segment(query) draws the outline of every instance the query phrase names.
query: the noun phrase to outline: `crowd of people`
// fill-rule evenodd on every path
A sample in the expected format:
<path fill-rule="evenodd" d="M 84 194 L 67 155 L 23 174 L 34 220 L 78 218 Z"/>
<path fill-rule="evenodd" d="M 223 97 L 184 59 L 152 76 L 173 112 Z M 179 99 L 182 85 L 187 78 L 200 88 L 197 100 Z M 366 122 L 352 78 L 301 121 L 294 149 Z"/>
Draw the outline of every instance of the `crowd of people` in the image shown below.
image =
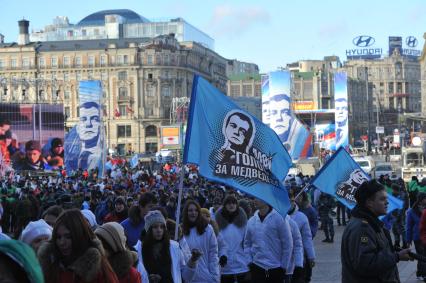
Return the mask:
<path fill-rule="evenodd" d="M 291 205 L 288 214 L 285 218 L 263 201 L 256 199 L 218 183 L 211 182 L 201 177 L 195 166 L 184 166 L 182 170 L 178 164 L 167 164 L 154 170 L 140 164 L 132 169 L 127 162 L 116 162 L 103 178 L 99 179 L 96 171 L 79 170 L 68 176 L 61 174 L 44 176 L 16 174 L 7 176 L 1 180 L 0 237 L 0 271 L 7 270 L 4 274 L 17 282 L 44 282 L 70 282 L 310 282 L 316 258 L 313 240 L 319 229 L 324 233 L 323 243 L 334 243 L 334 225 L 347 225 L 351 216 L 359 217 L 358 208 L 351 212 L 332 197 L 314 188 L 306 190 L 310 177 L 299 174 L 286 179 L 285 184 L 288 190 Z M 391 244 L 391 252 L 404 251 L 398 258 L 403 260 L 408 247 L 414 244 L 417 253 L 424 255 L 423 241 L 426 245 L 426 214 L 422 217 L 426 201 L 426 186 L 414 179 L 406 188 L 404 182 L 383 176 L 378 181 L 379 186 L 405 202 L 404 208 L 385 215 L 383 222 L 387 231 L 392 231 L 394 240 Z M 178 184 L 182 171 L 183 180 L 181 208 L 178 214 L 179 189 Z M 420 261 L 417 272 L 418 277 L 426 276 L 426 270 Z M 342 246 L 342 262 L 345 253 Z M 25 272 L 12 272 L 18 269 Z"/>

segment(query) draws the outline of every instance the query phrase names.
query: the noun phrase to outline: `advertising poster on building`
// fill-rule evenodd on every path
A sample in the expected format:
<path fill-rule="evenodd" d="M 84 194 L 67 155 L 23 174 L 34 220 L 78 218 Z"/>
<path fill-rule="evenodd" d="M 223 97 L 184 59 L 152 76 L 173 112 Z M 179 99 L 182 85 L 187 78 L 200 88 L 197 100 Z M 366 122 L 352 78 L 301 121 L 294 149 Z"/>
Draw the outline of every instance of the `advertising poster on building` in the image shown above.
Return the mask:
<path fill-rule="evenodd" d="M 63 166 L 64 160 L 63 144 L 64 136 L 64 115 L 63 104 L 11 104 L 2 103 L 0 106 L 0 175 L 3 175 L 12 168 L 16 171 L 22 171 L 45 170 L 58 169 Z"/>
<path fill-rule="evenodd" d="M 397 49 L 400 55 L 404 54 L 403 53 L 402 48 L 402 37 L 398 36 L 390 36 L 389 39 L 389 56 L 393 56 L 392 55 L 395 49 Z"/>
<path fill-rule="evenodd" d="M 181 149 L 182 146 L 181 141 L 182 140 L 181 135 L 180 127 L 178 126 L 164 126 L 162 127 L 161 128 L 161 148 L 164 149 Z"/>
<path fill-rule="evenodd" d="M 323 124 L 316 124 L 315 127 L 316 143 L 318 143 L 320 149 L 335 150 L 335 124 L 331 123 L 325 123 Z"/>
<path fill-rule="evenodd" d="M 347 83 L 347 74 L 343 72 L 338 72 L 334 74 L 335 103 L 335 120 L 336 142 L 336 150 L 342 146 L 346 148 L 349 144 L 348 129 L 348 106 Z"/>
<path fill-rule="evenodd" d="M 297 118 L 291 109 L 291 98 L 290 93 L 291 79 L 291 75 L 289 71 L 277 71 L 269 73 L 269 116 L 270 122 L 269 126 L 276 132 L 280 139 L 286 147 L 293 160 L 308 157 L 312 154 L 312 145 L 311 147 L 312 136 L 309 131 Z"/>
<path fill-rule="evenodd" d="M 102 89 L 100 81 L 91 80 L 93 81 L 80 81 L 79 86 L 79 120 L 76 126 L 75 125 L 65 137 L 65 163 L 68 174 L 78 169 L 86 170 L 99 169 L 99 176 L 102 176 L 105 156 L 106 151 L 104 145 L 104 128 L 102 122 L 102 113 L 101 109 L 102 101 Z"/>
<path fill-rule="evenodd" d="M 269 79 L 268 75 L 262 75 L 261 80 L 261 91 L 262 95 L 261 99 L 262 107 L 262 121 L 264 124 L 269 126 L 270 122 L 269 115 Z"/>

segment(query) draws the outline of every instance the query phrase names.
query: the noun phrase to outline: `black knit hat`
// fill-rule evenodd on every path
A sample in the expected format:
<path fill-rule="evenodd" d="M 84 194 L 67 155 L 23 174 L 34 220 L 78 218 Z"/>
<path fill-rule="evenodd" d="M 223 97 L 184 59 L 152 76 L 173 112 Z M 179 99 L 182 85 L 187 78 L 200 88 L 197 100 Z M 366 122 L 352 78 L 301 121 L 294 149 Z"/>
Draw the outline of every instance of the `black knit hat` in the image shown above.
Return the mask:
<path fill-rule="evenodd" d="M 376 181 L 376 180 L 369 180 L 371 181 L 366 181 L 362 183 L 356 191 L 354 196 L 356 200 L 358 205 L 362 206 L 365 204 L 366 200 L 373 196 L 376 193 L 382 190 L 385 190 L 385 187 L 381 184 Z"/>
<path fill-rule="evenodd" d="M 61 139 L 59 138 L 55 138 L 53 139 L 52 139 L 51 143 L 51 147 L 54 148 L 58 147 L 59 146 L 63 146 L 63 143 Z"/>
<path fill-rule="evenodd" d="M 28 141 L 25 145 L 25 149 L 26 151 L 35 150 L 39 150 L 37 151 L 41 152 L 41 147 L 39 142 L 34 140 L 32 140 Z"/>

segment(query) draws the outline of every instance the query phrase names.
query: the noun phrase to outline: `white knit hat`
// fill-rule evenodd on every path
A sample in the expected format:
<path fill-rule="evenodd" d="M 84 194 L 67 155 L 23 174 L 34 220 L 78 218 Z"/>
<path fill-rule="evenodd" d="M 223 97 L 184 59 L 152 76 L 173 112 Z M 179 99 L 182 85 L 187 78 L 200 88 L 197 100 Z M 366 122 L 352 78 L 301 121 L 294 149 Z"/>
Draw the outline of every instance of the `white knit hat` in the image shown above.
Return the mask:
<path fill-rule="evenodd" d="M 89 223 L 90 226 L 92 230 L 96 229 L 98 225 L 96 219 L 96 217 L 92 211 L 87 209 L 84 209 L 80 211 Z"/>
<path fill-rule="evenodd" d="M 155 210 L 147 213 L 148 214 L 144 217 L 145 223 L 145 230 L 148 231 L 151 226 L 155 223 L 161 223 L 165 225 L 166 225 L 166 222 L 164 217 L 160 211 L 159 210 Z"/>
<path fill-rule="evenodd" d="M 46 223 L 43 219 L 41 219 L 33 222 L 29 222 L 29 223 L 22 232 L 21 237 L 21 241 L 22 241 L 27 244 L 31 244 L 34 240 L 42 236 L 46 236 L 50 239 L 52 235 L 52 232 L 53 228 Z"/>

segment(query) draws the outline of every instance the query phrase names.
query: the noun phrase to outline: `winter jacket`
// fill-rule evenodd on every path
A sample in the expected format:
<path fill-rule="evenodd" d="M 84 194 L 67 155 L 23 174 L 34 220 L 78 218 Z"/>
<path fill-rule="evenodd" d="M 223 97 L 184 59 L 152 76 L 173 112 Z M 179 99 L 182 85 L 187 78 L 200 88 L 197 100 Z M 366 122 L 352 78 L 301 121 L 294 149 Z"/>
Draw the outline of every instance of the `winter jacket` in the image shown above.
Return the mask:
<path fill-rule="evenodd" d="M 134 266 L 138 259 L 137 253 L 129 250 L 124 250 L 126 251 L 119 252 L 112 255 L 108 258 L 108 260 L 113 270 L 117 276 L 120 283 L 141 283 L 141 275 Z"/>
<path fill-rule="evenodd" d="M 127 243 L 129 247 L 131 247 L 135 246 L 137 242 L 140 237 L 142 230 L 144 230 L 145 221 L 141 219 L 141 222 L 134 226 L 128 217 L 127 219 L 120 223 L 123 227 L 124 228 L 127 239 Z"/>
<path fill-rule="evenodd" d="M 219 264 L 218 253 L 218 246 L 217 239 L 214 233 L 214 231 L 211 225 L 208 225 L 205 230 L 203 234 L 199 235 L 195 227 L 191 229 L 189 235 L 183 235 L 190 249 L 197 249 L 201 251 L 202 255 L 197 263 L 197 268 L 195 274 L 193 278 L 190 282 L 201 282 L 205 283 L 212 282 L 219 282 L 220 280 Z"/>
<path fill-rule="evenodd" d="M 216 212 L 216 221 L 220 230 L 219 234 L 227 244 L 225 250 L 219 250 L 219 254 L 227 256 L 227 264 L 221 268 L 221 274 L 238 274 L 250 271 L 248 267 L 250 255 L 247 249 L 245 251 L 243 244 L 247 226 L 247 217 L 243 209 L 239 208 L 238 214 L 230 224 L 227 219 L 222 216 L 222 208 Z"/>
<path fill-rule="evenodd" d="M 286 274 L 293 274 L 295 267 L 299 267 L 303 268 L 303 264 L 304 254 L 303 250 L 302 237 L 297 224 L 291 217 L 287 215 L 286 219 L 290 225 L 291 233 L 293 241 L 293 251 L 289 266 L 286 270 Z"/>
<path fill-rule="evenodd" d="M 426 209 L 424 209 L 421 216 L 419 225 L 420 235 L 420 239 L 425 247 L 426 245 Z"/>
<path fill-rule="evenodd" d="M 244 244 L 244 249 L 248 249 L 250 256 L 250 262 L 255 264 L 260 267 L 267 270 L 281 267 L 286 270 L 289 266 L 291 257 L 293 252 L 293 243 L 290 225 L 279 213 L 272 209 L 262 222 L 260 219 L 258 210 L 248 221 Z"/>
<path fill-rule="evenodd" d="M 117 222 L 120 223 L 126 220 L 127 216 L 127 211 L 122 211 L 124 212 L 119 214 L 115 212 L 111 212 L 106 215 L 104 219 L 103 223 L 113 222 Z"/>
<path fill-rule="evenodd" d="M 177 242 L 173 240 L 170 240 L 170 252 L 172 263 L 172 269 L 171 267 L 173 282 L 176 283 L 182 283 L 182 277 L 185 282 L 191 282 L 197 268 L 191 268 L 187 266 L 184 256 Z M 149 283 L 149 275 L 146 270 L 143 264 L 142 249 L 142 244 L 139 240 L 135 247 L 139 259 L 138 263 L 137 268 L 142 277 L 142 283 Z"/>
<path fill-rule="evenodd" d="M 58 270 L 58 280 L 55 282 L 50 282 L 46 280 L 46 283 L 101 283 L 108 282 L 117 283 L 119 282 L 116 275 L 113 271 L 105 274 L 102 271 L 102 258 L 104 255 L 103 247 L 100 241 L 96 239 L 92 241 L 92 246 L 87 249 L 83 254 L 65 268 L 62 265 L 59 258 L 55 254 L 53 250 L 53 243 L 49 242 L 44 243 L 38 250 L 38 257 L 45 277 L 48 272 L 52 270 L 52 266 Z"/>
<path fill-rule="evenodd" d="M 392 241 L 388 230 L 384 229 L 382 222 L 367 209 L 356 206 L 352 212 L 352 217 L 343 234 L 341 248 L 342 274 L 342 283 L 356 283 L 363 282 L 367 283 L 380 282 L 396 283 L 400 282 L 397 267 L 398 257 L 393 248 Z"/>
<path fill-rule="evenodd" d="M 311 206 L 304 208 L 300 208 L 299 210 L 306 215 L 309 221 L 310 231 L 311 229 L 312 238 L 314 238 L 317 232 L 318 228 L 318 214 L 316 210 L 313 206 Z"/>
<path fill-rule="evenodd" d="M 296 205 L 293 211 L 289 212 L 291 219 L 295 221 L 299 229 L 302 238 L 304 253 L 306 253 L 308 259 L 313 260 L 315 259 L 315 253 L 313 241 L 308 219 L 305 214 L 301 213 L 303 212 L 298 211 L 298 206 Z"/>
<path fill-rule="evenodd" d="M 321 219 L 327 218 L 331 217 L 331 212 L 336 206 L 336 202 L 333 197 L 322 192 L 319 198 L 317 206 L 318 206 L 318 212 Z"/>
<path fill-rule="evenodd" d="M 420 240 L 420 229 L 419 227 L 421 214 L 416 211 L 416 210 L 412 208 L 407 211 L 406 226 L 406 235 L 407 243 L 411 243 L 412 241 L 416 241 Z"/>

